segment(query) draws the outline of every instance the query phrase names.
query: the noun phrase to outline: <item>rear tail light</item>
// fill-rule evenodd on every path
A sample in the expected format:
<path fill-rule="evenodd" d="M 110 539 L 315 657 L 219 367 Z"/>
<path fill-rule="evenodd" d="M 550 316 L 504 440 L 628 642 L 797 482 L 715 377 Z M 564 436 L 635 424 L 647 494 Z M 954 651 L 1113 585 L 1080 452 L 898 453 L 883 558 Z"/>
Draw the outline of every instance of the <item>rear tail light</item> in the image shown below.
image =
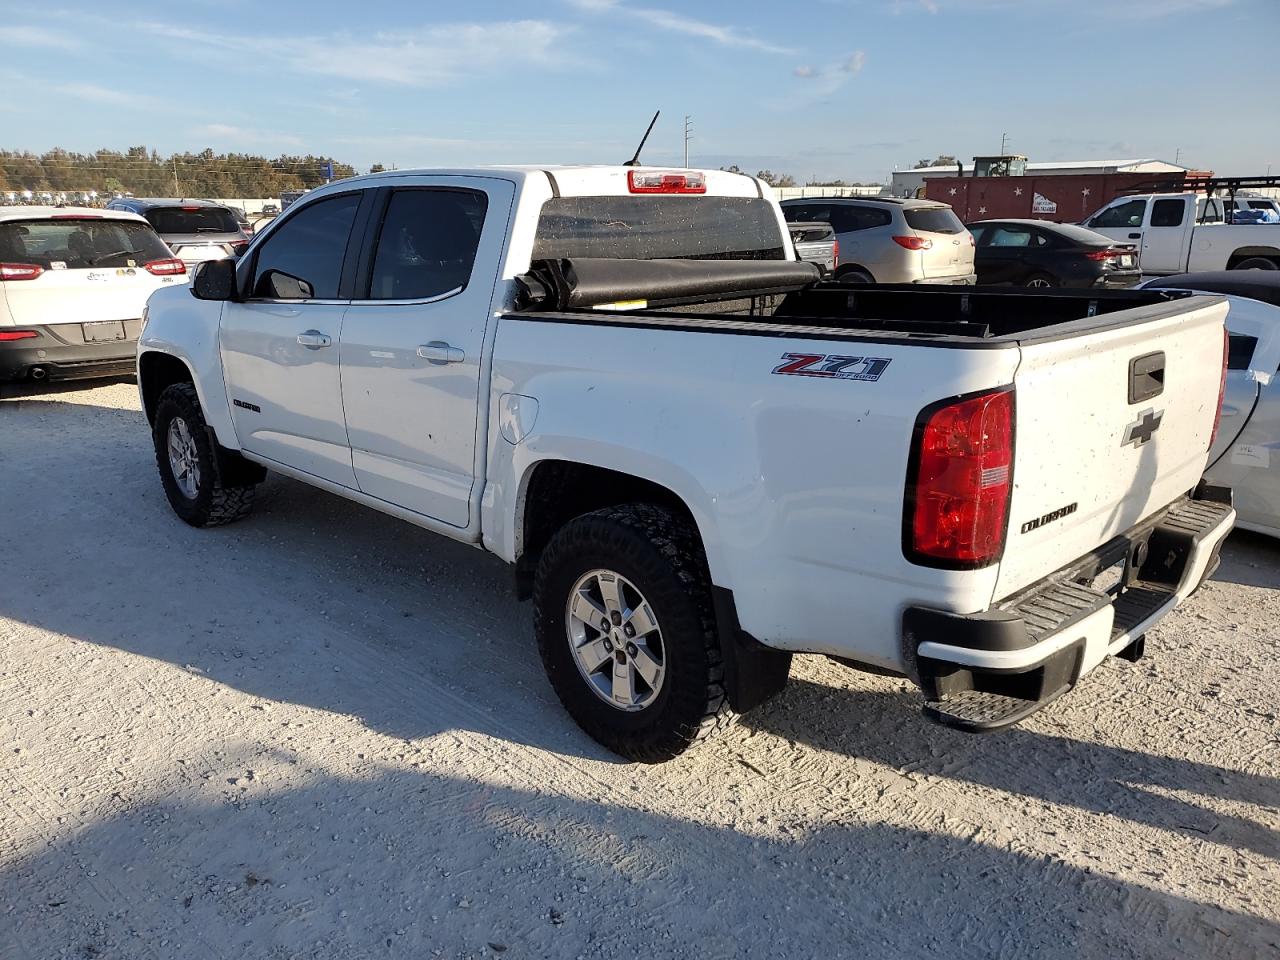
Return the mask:
<path fill-rule="evenodd" d="M 181 259 L 173 258 L 166 258 L 148 262 L 143 266 L 148 272 L 158 276 L 178 275 L 186 273 L 186 265 Z"/>
<path fill-rule="evenodd" d="M 630 193 L 643 194 L 705 194 L 706 190 L 705 175 L 700 172 L 650 171 L 633 169 L 628 171 L 628 185 Z"/>
<path fill-rule="evenodd" d="M 917 422 L 915 447 L 909 469 L 904 530 L 904 550 L 909 560 L 922 565 L 953 568 L 974 568 L 988 565 L 1001 557 L 1004 545 L 1012 480 L 1013 430 L 1013 391 L 1009 388 L 926 408 Z"/>
<path fill-rule="evenodd" d="M 8 342 L 39 337 L 38 331 L 25 330 L 0 330 L 0 342 Z"/>
<path fill-rule="evenodd" d="M 1210 449 L 1214 445 L 1219 432 L 1223 402 L 1225 397 L 1225 389 L 1228 366 L 1229 346 L 1229 335 L 1224 326 L 1223 335 L 1223 349 L 1222 364 L 1219 393 L 1210 443 Z"/>
<path fill-rule="evenodd" d="M 839 265 L 840 259 L 840 247 L 838 239 L 833 241 L 833 251 L 832 255 L 833 261 L 833 269 Z"/>
<path fill-rule="evenodd" d="M 44 271 L 43 267 L 34 264 L 0 263 L 0 280 L 13 281 L 33 280 L 40 276 Z"/>
<path fill-rule="evenodd" d="M 927 250 L 932 248 L 932 240 L 915 236 L 893 236 L 892 239 L 901 246 L 909 250 L 917 251 L 922 250 Z"/>
<path fill-rule="evenodd" d="M 976 248 L 976 242 L 975 238 L 972 233 L 967 233 L 969 243 L 972 248 Z"/>
<path fill-rule="evenodd" d="M 1128 251 L 1117 249 L 1101 249 L 1086 251 L 1084 255 L 1087 259 L 1094 261 L 1103 261 L 1121 258 L 1126 255 Z"/>

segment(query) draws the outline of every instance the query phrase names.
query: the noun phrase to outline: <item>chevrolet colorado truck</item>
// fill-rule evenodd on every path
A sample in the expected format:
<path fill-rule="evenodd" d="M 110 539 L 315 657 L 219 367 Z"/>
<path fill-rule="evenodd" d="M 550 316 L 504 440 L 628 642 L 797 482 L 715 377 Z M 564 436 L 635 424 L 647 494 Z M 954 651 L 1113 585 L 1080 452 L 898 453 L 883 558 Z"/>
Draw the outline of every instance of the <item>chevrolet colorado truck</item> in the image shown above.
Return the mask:
<path fill-rule="evenodd" d="M 572 717 L 601 744 L 636 761 L 663 761 L 783 688 L 794 653 L 816 653 L 917 682 L 927 717 L 964 730 L 998 730 L 1047 705 L 1113 654 L 1136 660 L 1146 632 L 1211 574 L 1234 517 L 1230 491 L 1201 483 L 1223 393 L 1225 302 L 1181 291 L 996 292 L 970 288 L 877 287 L 821 280 L 814 265 L 796 262 L 787 223 L 759 180 L 726 172 L 619 166 L 398 171 L 344 180 L 307 193 L 253 240 L 241 258 L 202 263 L 189 286 L 152 295 L 137 353 L 139 384 L 165 495 L 180 519 L 199 527 L 242 518 L 269 469 L 491 552 L 513 564 L 518 597 L 533 599 L 534 634 L 551 684 Z"/>

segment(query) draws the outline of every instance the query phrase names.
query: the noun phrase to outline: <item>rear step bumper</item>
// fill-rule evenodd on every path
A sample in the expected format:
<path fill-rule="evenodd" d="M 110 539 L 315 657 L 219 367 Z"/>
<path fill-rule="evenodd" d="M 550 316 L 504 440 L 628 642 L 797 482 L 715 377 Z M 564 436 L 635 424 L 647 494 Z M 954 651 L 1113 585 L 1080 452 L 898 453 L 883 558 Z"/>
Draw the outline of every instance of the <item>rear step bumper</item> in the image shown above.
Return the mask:
<path fill-rule="evenodd" d="M 970 732 L 993 731 L 1012 725 L 1061 696 L 1112 653 L 1133 661 L 1142 655 L 1143 633 L 1199 587 L 1218 568 L 1220 547 L 1236 520 L 1229 488 L 1202 484 L 1196 490 L 1088 555 L 981 614 L 961 615 L 915 606 L 905 611 L 903 629 L 907 652 L 913 656 L 925 697 L 924 714 L 939 723 Z M 1107 591 L 1105 571 L 1119 582 Z"/>

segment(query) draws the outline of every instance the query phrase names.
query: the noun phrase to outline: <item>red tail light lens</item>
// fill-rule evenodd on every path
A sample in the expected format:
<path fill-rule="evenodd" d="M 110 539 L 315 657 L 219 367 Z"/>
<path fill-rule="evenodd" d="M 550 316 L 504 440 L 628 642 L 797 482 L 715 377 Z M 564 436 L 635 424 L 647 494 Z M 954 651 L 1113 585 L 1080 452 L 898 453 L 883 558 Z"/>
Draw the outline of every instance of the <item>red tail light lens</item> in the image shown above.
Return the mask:
<path fill-rule="evenodd" d="M 25 339 L 39 337 L 38 331 L 24 330 L 0 330 L 0 342 L 10 342 Z"/>
<path fill-rule="evenodd" d="M 186 274 L 186 265 L 182 260 L 175 258 L 166 258 L 145 263 L 144 267 L 148 272 L 158 276 Z"/>
<path fill-rule="evenodd" d="M 44 271 L 43 267 L 34 264 L 0 263 L 0 280 L 13 281 L 33 280 L 40 276 Z"/>
<path fill-rule="evenodd" d="M 1087 259 L 1094 261 L 1103 261 L 1113 259 L 1118 259 L 1125 255 L 1126 251 L 1114 249 L 1100 249 L 1094 250 L 1086 251 L 1084 255 Z"/>
<path fill-rule="evenodd" d="M 893 236 L 892 239 L 901 246 L 909 250 L 917 251 L 922 250 L 927 250 L 932 248 L 932 240 L 915 236 Z"/>
<path fill-rule="evenodd" d="M 1225 389 L 1228 365 L 1229 345 L 1229 335 L 1224 326 L 1223 335 L 1223 347 L 1222 366 L 1219 393 L 1210 443 L 1210 449 L 1215 442 L 1219 432 L 1223 402 L 1225 397 Z"/>
<path fill-rule="evenodd" d="M 1013 433 L 1013 393 L 1010 388 L 953 402 L 924 412 L 917 428 L 917 442 L 908 479 L 905 543 L 907 558 L 923 565 L 957 568 L 977 568 L 997 561 L 1003 552 L 1012 479 Z"/>
<path fill-rule="evenodd" d="M 701 172 L 649 171 L 632 169 L 628 171 L 628 188 L 631 193 L 642 194 L 705 194 L 706 190 L 705 176 Z"/>
<path fill-rule="evenodd" d="M 833 269 L 839 265 L 840 259 L 840 247 L 838 239 L 833 241 Z"/>

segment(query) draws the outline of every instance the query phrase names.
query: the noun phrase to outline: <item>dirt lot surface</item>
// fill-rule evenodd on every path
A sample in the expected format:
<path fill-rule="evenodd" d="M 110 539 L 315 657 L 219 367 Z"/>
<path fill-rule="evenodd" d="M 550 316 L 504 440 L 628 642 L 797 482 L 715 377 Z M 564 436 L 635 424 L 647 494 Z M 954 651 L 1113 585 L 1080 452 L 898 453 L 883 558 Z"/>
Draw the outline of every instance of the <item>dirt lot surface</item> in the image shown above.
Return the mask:
<path fill-rule="evenodd" d="M 0 406 L 0 958 L 57 958 L 700 958 L 1259 958 L 1280 956 L 1280 542 L 1237 532 L 1214 582 L 1149 636 L 1147 660 L 1106 663 L 1071 695 L 1014 731 L 979 739 L 926 724 L 906 682 L 856 673 L 820 658 L 799 658 L 788 691 L 724 736 L 661 768 L 621 764 L 576 730 L 546 685 L 531 638 L 529 608 L 512 600 L 508 570 L 494 559 L 289 480 L 270 478 L 249 520 L 209 532 L 185 527 L 166 506 L 133 383 L 35 390 Z"/>

